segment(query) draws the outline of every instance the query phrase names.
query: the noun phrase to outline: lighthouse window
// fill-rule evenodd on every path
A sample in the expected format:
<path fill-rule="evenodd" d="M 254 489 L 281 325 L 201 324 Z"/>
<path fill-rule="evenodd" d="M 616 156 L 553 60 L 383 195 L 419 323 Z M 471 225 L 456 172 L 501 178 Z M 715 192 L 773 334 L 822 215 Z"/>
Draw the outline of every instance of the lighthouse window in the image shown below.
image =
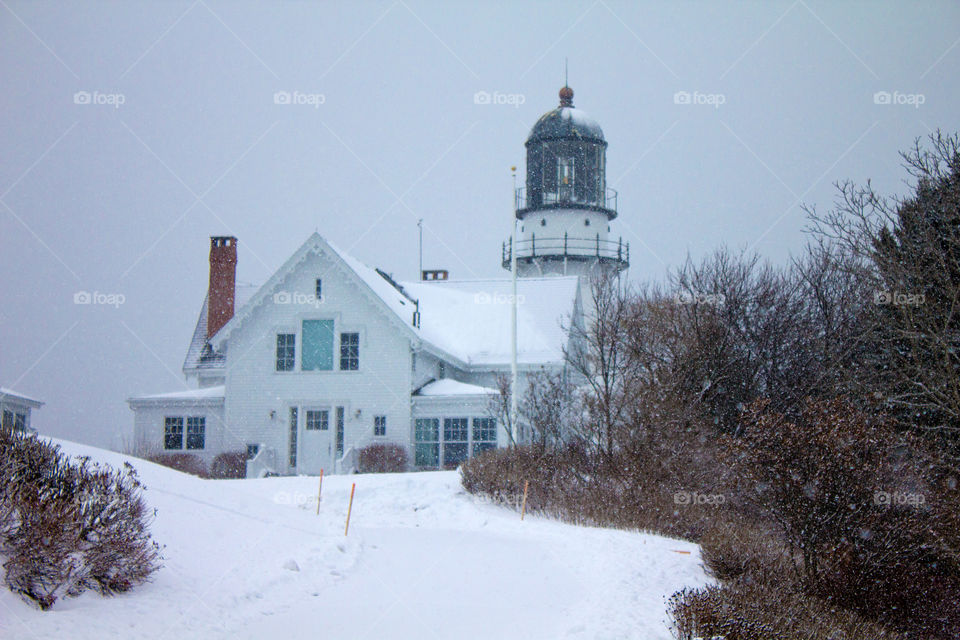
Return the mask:
<path fill-rule="evenodd" d="M 557 162 L 558 189 L 561 201 L 572 199 L 575 174 L 574 159 L 558 157 Z"/>
<path fill-rule="evenodd" d="M 542 218 L 541 221 L 541 226 L 546 226 L 547 223 L 546 222 L 545 218 Z"/>
<path fill-rule="evenodd" d="M 589 219 L 585 219 L 585 226 L 590 226 L 590 221 Z"/>

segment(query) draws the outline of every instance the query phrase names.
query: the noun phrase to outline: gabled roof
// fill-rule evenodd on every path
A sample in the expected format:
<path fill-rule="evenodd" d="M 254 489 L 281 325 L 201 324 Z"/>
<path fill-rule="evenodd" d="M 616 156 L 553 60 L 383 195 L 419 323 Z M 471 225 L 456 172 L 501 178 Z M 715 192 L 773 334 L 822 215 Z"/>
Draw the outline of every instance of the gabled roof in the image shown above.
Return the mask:
<path fill-rule="evenodd" d="M 338 259 L 334 262 L 347 277 L 353 278 L 360 291 L 367 294 L 376 303 L 380 305 L 389 319 L 415 335 L 412 324 L 415 307 L 414 301 L 388 282 L 381 274 L 333 246 L 317 233 L 313 233 L 307 240 L 271 277 L 253 296 L 248 302 L 236 311 L 234 315 L 209 341 L 214 351 L 221 351 L 224 344 L 232 333 L 243 324 L 253 311 L 271 298 L 283 281 L 312 254 L 331 255 Z"/>
<path fill-rule="evenodd" d="M 223 348 L 229 338 L 259 306 L 270 300 L 288 276 L 313 253 L 333 256 L 335 264 L 346 277 L 353 279 L 359 291 L 367 295 L 396 326 L 424 348 L 461 368 L 503 366 L 510 363 L 511 281 L 507 279 L 458 281 L 396 282 L 383 272 L 368 266 L 314 233 L 255 293 L 238 291 L 235 315 L 210 340 L 206 340 L 206 300 L 203 305 L 184 366 L 184 372 L 223 367 Z M 578 307 L 578 278 L 571 276 L 518 279 L 518 364 L 537 365 L 562 362 L 568 335 L 565 328 Z M 420 327 L 412 325 L 419 302 Z"/>
<path fill-rule="evenodd" d="M 43 402 L 8 388 L 0 387 L 0 401 L 7 400 L 28 406 L 32 408 L 39 408 L 44 404 Z"/>

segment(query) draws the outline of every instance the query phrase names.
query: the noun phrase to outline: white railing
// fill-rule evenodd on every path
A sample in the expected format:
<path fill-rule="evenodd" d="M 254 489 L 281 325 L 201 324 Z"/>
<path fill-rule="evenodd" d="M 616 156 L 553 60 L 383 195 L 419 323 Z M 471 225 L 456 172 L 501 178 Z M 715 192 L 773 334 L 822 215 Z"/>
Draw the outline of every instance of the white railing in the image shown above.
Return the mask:
<path fill-rule="evenodd" d="M 359 465 L 358 462 L 359 454 L 358 450 L 353 447 L 348 447 L 341 458 L 335 461 L 335 472 L 339 474 L 344 474 L 355 473 L 358 469 Z"/>
<path fill-rule="evenodd" d="M 252 459 L 248 459 L 246 463 L 246 478 L 262 478 L 269 474 L 276 474 L 276 453 L 272 448 L 268 448 L 263 444 L 259 444 L 257 453 Z"/>

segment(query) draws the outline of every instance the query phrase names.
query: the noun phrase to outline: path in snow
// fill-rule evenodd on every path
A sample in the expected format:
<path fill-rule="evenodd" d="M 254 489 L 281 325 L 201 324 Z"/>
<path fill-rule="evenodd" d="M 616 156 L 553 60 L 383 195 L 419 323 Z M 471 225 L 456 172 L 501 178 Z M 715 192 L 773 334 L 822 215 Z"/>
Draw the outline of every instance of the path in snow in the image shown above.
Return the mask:
<path fill-rule="evenodd" d="M 669 639 L 664 610 L 665 598 L 682 587 L 706 584 L 696 545 L 645 534 L 574 526 L 532 516 L 521 522 L 516 512 L 488 504 L 463 492 L 456 472 L 325 477 L 320 514 L 316 515 L 316 479 L 302 477 L 236 481 L 205 481 L 135 460 L 148 489 L 146 499 L 159 509 L 153 536 L 165 546 L 166 565 L 151 583 L 123 596 L 108 599 L 91 594 L 59 602 L 51 612 L 39 612 L 5 590 L 0 595 L 0 638 L 146 638 L 169 640 L 192 638 L 374 639 L 493 638 L 605 638 Z M 123 456 L 64 442 L 64 449 L 117 464 Z M 350 485 L 355 481 L 357 489 L 349 537 L 342 536 Z"/>

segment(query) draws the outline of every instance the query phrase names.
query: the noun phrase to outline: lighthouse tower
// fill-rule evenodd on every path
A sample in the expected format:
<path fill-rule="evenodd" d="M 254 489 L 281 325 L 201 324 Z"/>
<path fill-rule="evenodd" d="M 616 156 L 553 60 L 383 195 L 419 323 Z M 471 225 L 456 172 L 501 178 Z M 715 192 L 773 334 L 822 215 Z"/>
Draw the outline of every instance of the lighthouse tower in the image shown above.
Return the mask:
<path fill-rule="evenodd" d="M 617 274 L 629 267 L 629 246 L 619 238 L 611 239 L 611 222 L 617 215 L 617 193 L 606 186 L 605 171 L 606 142 L 600 125 L 573 105 L 573 90 L 565 85 L 559 92 L 560 105 L 540 117 L 533 127 L 525 144 L 527 151 L 525 187 L 517 188 L 515 196 L 515 214 L 520 228 L 516 240 L 505 242 L 502 251 L 502 266 L 510 270 L 512 253 L 516 252 L 518 276 L 580 275 L 581 294 L 585 304 L 589 298 L 589 283 L 592 276 L 601 272 Z"/>

